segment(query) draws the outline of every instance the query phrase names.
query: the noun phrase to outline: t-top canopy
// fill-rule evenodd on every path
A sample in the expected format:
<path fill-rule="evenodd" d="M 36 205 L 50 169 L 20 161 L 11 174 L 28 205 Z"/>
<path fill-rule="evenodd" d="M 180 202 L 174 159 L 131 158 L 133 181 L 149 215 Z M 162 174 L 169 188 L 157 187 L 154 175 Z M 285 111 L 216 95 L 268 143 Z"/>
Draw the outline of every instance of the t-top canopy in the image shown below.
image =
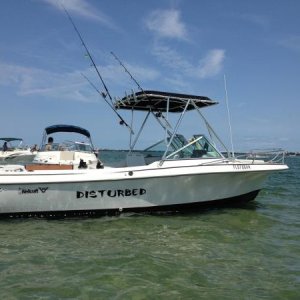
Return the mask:
<path fill-rule="evenodd" d="M 134 93 L 123 98 L 115 103 L 115 107 L 118 109 L 138 110 L 143 111 L 148 111 L 171 112 L 181 112 L 184 110 L 188 100 L 192 100 L 197 107 L 200 108 L 216 104 L 219 102 L 214 101 L 207 97 L 175 93 L 155 91 L 143 91 L 141 92 Z M 191 103 L 188 104 L 187 110 L 195 109 L 195 106 Z"/>
<path fill-rule="evenodd" d="M 5 137 L 1 137 L 0 140 L 7 141 L 7 142 L 16 141 L 23 141 L 23 139 L 19 138 Z"/>
<path fill-rule="evenodd" d="M 78 133 L 84 135 L 89 138 L 90 138 L 90 134 L 89 131 L 83 128 L 76 126 L 70 125 L 66 125 L 60 124 L 62 125 L 53 125 L 45 128 L 45 131 L 47 135 L 58 132 L 71 132 Z"/>

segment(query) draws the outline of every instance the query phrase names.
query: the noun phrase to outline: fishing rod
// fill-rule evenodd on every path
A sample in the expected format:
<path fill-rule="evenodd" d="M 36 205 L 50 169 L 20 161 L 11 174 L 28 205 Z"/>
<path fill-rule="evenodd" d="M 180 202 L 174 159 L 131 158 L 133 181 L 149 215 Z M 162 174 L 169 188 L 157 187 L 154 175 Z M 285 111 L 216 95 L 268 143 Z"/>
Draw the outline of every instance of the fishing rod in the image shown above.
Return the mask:
<path fill-rule="evenodd" d="M 114 52 L 111 51 L 112 56 L 115 58 L 124 69 L 127 74 L 128 72 L 128 74 L 132 80 L 136 83 L 137 86 L 140 90 L 141 91 L 146 95 L 143 89 L 137 81 L 132 75 L 129 71 L 121 61 L 114 53 Z"/>
<path fill-rule="evenodd" d="M 99 71 L 98 67 L 97 67 L 93 58 L 84 41 L 72 18 L 64 6 L 62 5 L 63 8 L 67 16 L 79 38 L 82 44 L 86 51 L 87 56 L 88 56 L 104 88 L 105 92 L 100 92 L 96 87 L 87 77 L 82 74 L 88 81 L 96 90 L 102 97 L 109 106 L 116 114 L 120 119 L 120 124 L 125 126 L 129 129 L 132 134 L 134 134 L 133 130 L 132 129 L 120 115 L 116 110 L 113 105 L 113 100 L 105 83 Z M 109 98 L 111 103 L 108 102 L 106 98 L 107 94 Z"/>
<path fill-rule="evenodd" d="M 90 84 L 103 98 L 105 101 L 111 108 L 116 114 L 120 119 L 120 124 L 123 125 L 123 124 L 128 127 L 132 134 L 134 134 L 133 130 L 131 128 L 125 121 L 120 114 L 119 114 L 111 103 L 109 103 L 103 94 L 103 92 L 100 92 L 98 88 L 82 73 L 81 74 Z"/>
<path fill-rule="evenodd" d="M 122 62 L 117 56 L 114 52 L 111 51 L 112 56 L 115 58 L 124 69 L 124 70 L 130 77 L 135 83 L 140 91 L 145 95 L 148 100 L 148 96 L 136 79 L 133 76 Z M 162 117 L 165 121 L 166 123 L 169 128 L 172 128 L 171 124 L 168 121 L 165 117 L 161 112 L 157 112 L 159 113 L 154 114 L 158 121 L 159 119 L 157 118 Z"/>

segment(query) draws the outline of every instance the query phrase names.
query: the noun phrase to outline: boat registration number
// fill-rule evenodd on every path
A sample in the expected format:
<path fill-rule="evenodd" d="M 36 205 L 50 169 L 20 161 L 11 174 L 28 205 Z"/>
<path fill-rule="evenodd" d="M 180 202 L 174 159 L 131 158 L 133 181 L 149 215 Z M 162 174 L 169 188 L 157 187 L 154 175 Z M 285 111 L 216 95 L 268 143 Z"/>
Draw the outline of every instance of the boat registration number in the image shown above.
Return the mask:
<path fill-rule="evenodd" d="M 250 165 L 236 164 L 234 166 L 233 164 L 233 169 L 238 170 L 247 170 L 251 169 L 251 166 Z"/>

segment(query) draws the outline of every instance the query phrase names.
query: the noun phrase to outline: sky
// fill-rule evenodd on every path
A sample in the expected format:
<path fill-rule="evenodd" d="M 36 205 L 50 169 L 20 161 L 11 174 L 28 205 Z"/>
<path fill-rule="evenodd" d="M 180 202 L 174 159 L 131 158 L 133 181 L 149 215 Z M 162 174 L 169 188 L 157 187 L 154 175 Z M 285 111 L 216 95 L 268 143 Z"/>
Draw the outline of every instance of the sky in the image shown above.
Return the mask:
<path fill-rule="evenodd" d="M 217 133 L 230 148 L 230 123 L 232 130 L 233 147 L 235 151 L 249 151 L 253 149 L 282 148 L 291 151 L 300 151 L 299 119 L 300 109 L 300 0 L 254 0 L 250 1 L 230 0 L 109 0 L 1 0 L 0 5 L 0 95 L 1 103 L 0 136 L 21 137 L 26 144 L 40 144 L 44 128 L 56 124 L 70 124 L 84 127 L 90 131 L 95 145 L 100 148 L 113 148 L 122 149 L 128 147 L 129 133 L 126 127 L 119 125 L 119 119 L 82 74 L 88 78 L 102 92 L 103 87 L 76 33 L 62 7 L 67 9 L 84 40 L 112 97 L 121 97 L 139 89 L 136 84 L 113 57 L 111 51 L 115 53 L 144 90 L 155 90 L 207 96 L 219 102 L 218 105 L 203 109 L 203 113 Z M 181 129 L 191 135 L 205 132 L 197 115 L 186 116 Z M 159 139 L 164 134 L 154 123 L 145 130 L 145 136 L 141 138 L 141 146 Z M 119 112 L 129 124 L 131 114 Z M 141 120 L 141 115 L 136 115 L 136 121 Z M 177 115 L 171 117 L 177 121 Z"/>

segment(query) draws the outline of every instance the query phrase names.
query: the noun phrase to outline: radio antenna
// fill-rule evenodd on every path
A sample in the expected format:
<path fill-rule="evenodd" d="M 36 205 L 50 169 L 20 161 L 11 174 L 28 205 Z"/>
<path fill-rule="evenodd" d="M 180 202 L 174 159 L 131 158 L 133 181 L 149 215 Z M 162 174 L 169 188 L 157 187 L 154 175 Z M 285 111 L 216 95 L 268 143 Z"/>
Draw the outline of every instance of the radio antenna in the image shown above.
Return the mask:
<path fill-rule="evenodd" d="M 230 138 L 231 146 L 231 152 L 232 152 L 231 154 L 233 158 L 235 157 L 234 150 L 233 141 L 233 137 L 231 124 L 230 109 L 229 111 L 228 95 L 227 90 L 226 77 L 224 73 L 224 84 L 225 94 L 226 102 L 227 112 L 229 127 Z"/>

